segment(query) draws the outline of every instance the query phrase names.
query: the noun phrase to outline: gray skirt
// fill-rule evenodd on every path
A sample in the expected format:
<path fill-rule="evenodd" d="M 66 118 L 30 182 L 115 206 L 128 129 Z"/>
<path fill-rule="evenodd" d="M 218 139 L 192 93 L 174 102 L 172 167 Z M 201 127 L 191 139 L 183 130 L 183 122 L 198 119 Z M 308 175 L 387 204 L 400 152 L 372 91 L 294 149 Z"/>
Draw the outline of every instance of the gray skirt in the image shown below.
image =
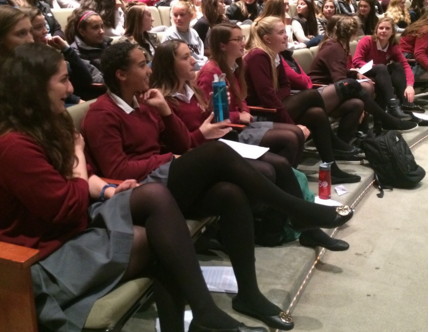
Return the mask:
<path fill-rule="evenodd" d="M 260 122 L 253 122 L 246 126 L 246 127 L 243 131 L 239 133 L 239 142 L 248 144 L 259 145 L 263 137 L 266 133 L 268 130 L 273 129 L 273 122 L 266 121 L 262 121 Z"/>
<path fill-rule="evenodd" d="M 174 155 L 171 160 L 168 162 L 160 166 L 151 172 L 145 179 L 140 182 L 140 184 L 151 183 L 155 182 L 160 183 L 167 187 L 169 172 L 170 167 L 172 162 L 175 158 Z"/>
<path fill-rule="evenodd" d="M 133 238 L 133 226 L 129 204 L 131 189 L 115 195 L 104 203 L 96 203 L 90 206 L 89 213 L 91 220 L 90 224 L 85 231 L 68 241 L 56 251 L 46 258 L 32 266 L 31 270 L 37 315 L 40 324 L 47 327 L 53 331 L 64 332 L 62 331 L 72 332 L 81 330 L 95 301 L 109 292 L 119 283 L 128 266 Z"/>

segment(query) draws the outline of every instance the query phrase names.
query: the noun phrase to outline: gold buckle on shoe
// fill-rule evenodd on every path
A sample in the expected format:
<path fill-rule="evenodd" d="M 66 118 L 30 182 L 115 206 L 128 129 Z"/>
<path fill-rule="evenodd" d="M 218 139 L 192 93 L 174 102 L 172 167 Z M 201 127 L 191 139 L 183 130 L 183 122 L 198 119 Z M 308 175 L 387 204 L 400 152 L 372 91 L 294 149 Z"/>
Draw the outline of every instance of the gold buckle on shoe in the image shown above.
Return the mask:
<path fill-rule="evenodd" d="M 279 313 L 279 318 L 285 323 L 293 323 L 293 319 L 291 315 L 287 314 L 283 311 Z"/>
<path fill-rule="evenodd" d="M 342 205 L 344 206 L 338 206 L 336 209 L 337 214 L 339 214 L 341 216 L 346 216 L 351 212 L 351 208 L 347 205 Z"/>

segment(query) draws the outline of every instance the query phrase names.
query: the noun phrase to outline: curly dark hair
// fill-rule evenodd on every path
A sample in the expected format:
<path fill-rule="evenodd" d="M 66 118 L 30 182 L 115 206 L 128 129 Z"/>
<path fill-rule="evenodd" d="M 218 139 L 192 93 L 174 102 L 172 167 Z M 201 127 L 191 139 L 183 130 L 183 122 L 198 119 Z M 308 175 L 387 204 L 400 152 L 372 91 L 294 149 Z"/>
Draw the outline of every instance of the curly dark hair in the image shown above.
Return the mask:
<path fill-rule="evenodd" d="M 130 54 L 135 48 L 142 49 L 139 45 L 131 43 L 118 43 L 108 47 L 101 55 L 101 66 L 103 74 L 105 84 L 111 92 L 119 96 L 121 96 L 119 84 L 116 75 L 116 70 L 126 70 L 129 68 L 131 59 L 130 58 Z"/>
<path fill-rule="evenodd" d="M 48 85 L 51 78 L 58 72 L 60 63 L 64 60 L 62 55 L 53 48 L 42 44 L 31 43 L 18 46 L 4 64 L 0 78 L 0 136 L 10 131 L 19 132 L 29 136 L 44 149 L 49 161 L 57 171 L 65 177 L 72 177 L 73 167 L 76 159 L 74 152 L 75 131 L 72 119 L 67 111 L 60 114 L 54 113 L 51 109 L 50 99 L 48 93 Z"/>

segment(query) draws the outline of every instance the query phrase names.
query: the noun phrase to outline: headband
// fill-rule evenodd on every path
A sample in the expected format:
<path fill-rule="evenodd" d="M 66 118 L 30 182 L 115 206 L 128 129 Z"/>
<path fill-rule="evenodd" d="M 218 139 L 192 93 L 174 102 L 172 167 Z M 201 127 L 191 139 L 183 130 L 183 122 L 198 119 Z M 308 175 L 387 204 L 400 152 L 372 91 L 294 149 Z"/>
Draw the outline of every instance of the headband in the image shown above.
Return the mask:
<path fill-rule="evenodd" d="M 89 11 L 87 12 L 82 16 L 77 25 L 77 29 L 79 29 L 79 27 L 82 21 L 90 15 L 99 15 L 95 12 L 93 11 Z"/>

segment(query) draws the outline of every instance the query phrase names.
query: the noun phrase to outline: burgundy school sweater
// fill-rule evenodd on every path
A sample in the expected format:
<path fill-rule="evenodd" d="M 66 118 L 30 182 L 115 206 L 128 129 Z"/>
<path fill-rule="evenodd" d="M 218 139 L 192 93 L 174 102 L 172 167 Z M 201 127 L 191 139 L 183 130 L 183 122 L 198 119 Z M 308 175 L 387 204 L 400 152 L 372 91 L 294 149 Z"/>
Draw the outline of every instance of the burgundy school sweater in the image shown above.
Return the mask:
<path fill-rule="evenodd" d="M 246 99 L 247 104 L 253 106 L 260 106 L 268 108 L 273 108 L 277 109 L 275 116 L 275 121 L 280 122 L 294 124 L 294 122 L 290 117 L 286 109 L 283 107 L 282 100 L 290 95 L 290 83 L 287 78 L 285 72 L 282 62 L 277 66 L 278 84 L 278 90 L 275 89 L 272 82 L 272 74 L 270 58 L 266 52 L 256 48 L 249 51 L 244 58 L 244 60 L 246 67 L 245 77 L 248 88 L 248 95 Z"/>
<path fill-rule="evenodd" d="M 204 91 L 207 99 L 212 91 L 213 74 L 217 74 L 219 76 L 223 73 L 215 61 L 212 60 L 205 64 L 198 74 L 197 83 L 198 87 Z M 247 104 L 245 100 L 240 100 L 232 95 L 232 91 L 230 89 L 231 97 L 231 103 L 229 106 L 230 119 L 232 123 L 240 123 L 239 118 L 240 108 L 240 104 L 242 105 L 243 111 L 250 112 Z M 237 88 L 241 92 L 241 87 L 238 80 L 234 74 L 234 82 L 232 82 Z M 228 86 L 231 83 L 227 82 Z"/>
<path fill-rule="evenodd" d="M 408 63 L 401 51 L 398 45 L 389 45 L 387 52 L 377 50 L 376 42 L 371 39 L 371 36 L 364 36 L 358 43 L 356 51 L 353 58 L 353 65 L 355 68 L 359 68 L 372 59 L 374 64 L 387 64 L 391 61 L 397 62 L 401 63 L 404 68 L 406 76 L 407 84 L 412 86 L 414 83 L 414 76 Z"/>
<path fill-rule="evenodd" d="M 428 70 L 428 33 L 427 33 L 417 39 L 415 36 L 410 35 L 404 36 L 406 37 L 401 37 L 400 42 L 400 48 L 403 53 L 409 53 L 414 55 L 414 59 L 425 69 Z"/>
<path fill-rule="evenodd" d="M 155 169 L 171 160 L 172 153 L 161 154 L 161 141 L 175 154 L 184 154 L 190 147 L 190 142 L 186 127 L 174 114 L 162 118 L 156 111 L 142 104 L 132 112 L 128 114 L 115 104 L 107 93 L 99 97 L 90 107 L 87 114 L 82 123 L 82 134 L 85 138 L 87 159 L 96 173 L 102 176 L 120 180 L 131 179 L 142 180 Z"/>
<path fill-rule="evenodd" d="M 190 103 L 181 100 L 176 98 L 168 98 L 167 100 L 169 105 L 172 110 L 180 119 L 184 123 L 187 128 L 189 138 L 191 142 L 191 147 L 193 148 L 203 144 L 212 140 L 206 140 L 203 135 L 199 128 L 204 121 L 210 116 L 210 112 L 202 108 L 199 104 L 197 99 L 194 95 L 191 99 Z"/>
<path fill-rule="evenodd" d="M 40 250 L 40 258 L 44 258 L 62 246 L 65 242 L 83 231 L 88 225 L 87 209 L 89 205 L 89 191 L 88 182 L 79 178 L 68 179 L 62 176 L 50 163 L 42 147 L 26 134 L 11 132 L 0 137 L 0 241 L 11 243 Z"/>
<path fill-rule="evenodd" d="M 322 84 L 331 84 L 347 78 L 356 78 L 357 73 L 349 70 L 351 67 L 351 57 L 345 52 L 340 43 L 334 40 L 328 40 L 318 52 L 312 62 L 308 75 L 313 83 Z"/>
<path fill-rule="evenodd" d="M 286 75 L 291 85 L 291 89 L 294 90 L 302 90 L 311 89 L 313 85 L 313 84 L 310 78 L 304 71 L 299 64 L 297 64 L 299 68 L 301 71 L 301 73 L 298 73 L 290 67 L 288 63 L 282 58 L 282 60 Z"/>

